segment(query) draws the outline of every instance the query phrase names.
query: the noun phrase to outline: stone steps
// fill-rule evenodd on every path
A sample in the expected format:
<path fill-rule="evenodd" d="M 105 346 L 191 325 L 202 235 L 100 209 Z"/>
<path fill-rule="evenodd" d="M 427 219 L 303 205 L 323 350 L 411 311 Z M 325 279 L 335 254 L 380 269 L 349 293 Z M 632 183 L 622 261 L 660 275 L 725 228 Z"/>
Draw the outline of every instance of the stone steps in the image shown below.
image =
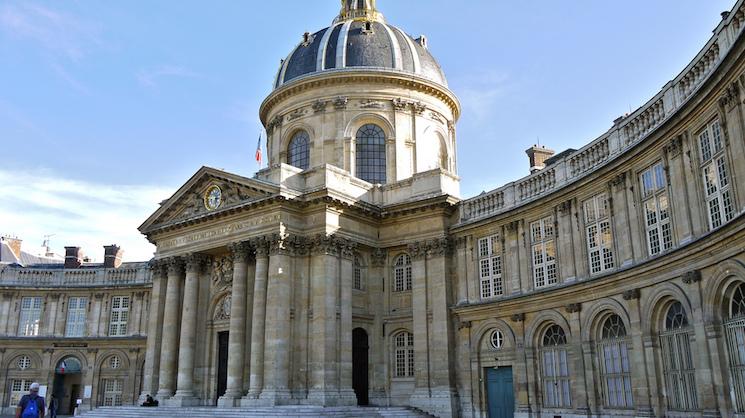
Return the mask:
<path fill-rule="evenodd" d="M 403 407 L 331 407 L 295 406 L 281 406 L 277 407 L 237 408 L 222 409 L 207 407 L 177 408 L 161 407 L 152 408 L 136 407 L 101 407 L 82 414 L 83 418 L 141 418 L 164 417 L 193 418 L 251 418 L 276 417 L 291 418 L 324 417 L 353 418 L 373 418 L 380 417 L 403 418 L 415 418 L 430 417 L 427 414 Z"/>

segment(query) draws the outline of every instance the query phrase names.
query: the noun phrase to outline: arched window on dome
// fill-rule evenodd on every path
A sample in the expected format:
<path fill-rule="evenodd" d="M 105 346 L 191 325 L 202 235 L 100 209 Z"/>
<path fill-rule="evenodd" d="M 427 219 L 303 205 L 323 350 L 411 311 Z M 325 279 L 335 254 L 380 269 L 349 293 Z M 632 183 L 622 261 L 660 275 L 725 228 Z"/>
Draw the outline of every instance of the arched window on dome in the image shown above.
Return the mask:
<path fill-rule="evenodd" d="M 356 138 L 356 177 L 373 184 L 386 184 L 386 154 L 385 143 L 386 137 L 383 129 L 374 124 L 366 124 L 357 131 Z"/>
<path fill-rule="evenodd" d="M 692 328 L 689 323 L 685 309 L 679 301 L 674 301 L 668 306 L 661 325 L 662 330 L 659 335 L 664 379 L 666 387 L 665 393 L 667 409 L 673 411 L 692 411 L 698 409 L 695 376 L 695 369 L 691 347 L 690 338 L 693 332 Z"/>
<path fill-rule="evenodd" d="M 745 283 L 738 283 L 729 293 L 725 299 L 724 304 L 725 317 L 724 326 L 726 333 L 727 348 L 729 359 L 729 369 L 731 386 L 731 391 L 734 396 L 736 411 L 740 413 L 745 412 Z"/>
<path fill-rule="evenodd" d="M 561 326 L 555 324 L 548 327 L 544 333 L 541 343 L 540 351 L 542 380 L 543 386 L 543 403 L 544 407 L 550 408 L 571 407 L 570 377 L 569 372 L 567 346 L 567 341 L 565 333 Z"/>
<path fill-rule="evenodd" d="M 609 408 L 633 408 L 630 365 L 629 356 L 629 342 L 625 326 L 620 316 L 612 314 L 605 318 L 599 333 L 596 353 L 598 357 L 597 361 L 599 366 L 603 391 L 604 405 Z"/>
<path fill-rule="evenodd" d="M 307 132 L 301 130 L 294 134 L 288 146 L 287 153 L 287 160 L 288 164 L 306 171 L 309 167 L 310 138 Z"/>
<path fill-rule="evenodd" d="M 412 270 L 411 259 L 408 254 L 402 254 L 396 258 L 394 266 L 394 291 L 397 292 L 407 291 L 412 289 Z"/>

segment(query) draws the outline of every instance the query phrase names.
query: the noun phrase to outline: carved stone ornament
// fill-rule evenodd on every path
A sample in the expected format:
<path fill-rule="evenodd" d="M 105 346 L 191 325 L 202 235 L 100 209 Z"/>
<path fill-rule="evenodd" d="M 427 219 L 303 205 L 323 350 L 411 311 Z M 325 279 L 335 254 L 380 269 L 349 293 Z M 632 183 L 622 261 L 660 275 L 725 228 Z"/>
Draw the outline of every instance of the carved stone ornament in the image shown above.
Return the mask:
<path fill-rule="evenodd" d="M 228 248 L 231 253 L 234 262 L 246 262 L 250 259 L 252 251 L 251 245 L 247 242 L 237 242 L 229 245 L 228 244 Z"/>
<path fill-rule="evenodd" d="M 452 251 L 453 246 L 452 242 L 449 238 L 445 237 L 429 241 L 427 244 L 427 253 L 433 256 L 438 256 L 449 255 Z"/>
<path fill-rule="evenodd" d="M 617 191 L 618 191 L 622 190 L 625 185 L 626 181 L 626 172 L 622 172 L 616 176 L 609 182 L 609 186 L 613 189 Z"/>
<path fill-rule="evenodd" d="M 571 199 L 566 201 L 562 202 L 557 206 L 558 210 L 561 215 L 567 215 L 571 213 L 572 203 Z"/>
<path fill-rule="evenodd" d="M 520 221 L 513 221 L 506 224 L 506 228 L 508 231 L 509 232 L 517 232 L 519 227 Z"/>
<path fill-rule="evenodd" d="M 349 260 L 353 259 L 358 246 L 357 243 L 347 239 L 340 239 L 339 246 L 342 257 Z"/>
<path fill-rule="evenodd" d="M 266 128 L 267 134 L 271 135 L 275 129 L 281 126 L 283 120 L 282 116 L 278 115 L 273 119 L 269 123 Z"/>
<path fill-rule="evenodd" d="M 640 299 L 641 293 L 639 289 L 631 289 L 623 292 L 622 296 L 624 300 L 628 301 L 633 300 Z"/>
<path fill-rule="evenodd" d="M 412 108 L 415 114 L 420 115 L 421 115 L 427 110 L 427 106 L 424 104 L 420 102 L 416 102 L 412 104 Z"/>
<path fill-rule="evenodd" d="M 439 123 L 443 123 L 443 119 L 437 112 L 431 111 L 429 114 L 430 119 Z"/>
<path fill-rule="evenodd" d="M 448 129 L 450 133 L 452 133 L 456 130 L 455 129 L 456 126 L 454 121 L 448 120 L 447 123 Z"/>
<path fill-rule="evenodd" d="M 218 303 L 215 309 L 213 317 L 213 321 L 218 321 L 229 320 L 231 315 L 232 299 L 232 295 L 225 295 Z"/>
<path fill-rule="evenodd" d="M 328 236 L 324 234 L 319 234 L 312 238 L 312 250 L 313 254 L 320 255 L 331 255 L 335 256 L 339 254 L 339 250 L 337 240 L 332 236 Z"/>
<path fill-rule="evenodd" d="M 400 98 L 395 98 L 397 99 L 393 99 L 392 103 L 394 110 L 398 111 L 402 111 L 406 109 L 409 103 L 409 102 L 404 100 Z"/>
<path fill-rule="evenodd" d="M 269 252 L 269 243 L 266 237 L 260 236 L 262 237 L 255 237 L 250 240 L 250 244 L 254 250 L 257 257 L 264 257 L 268 256 Z"/>
<path fill-rule="evenodd" d="M 333 100 L 333 105 L 336 110 L 345 110 L 347 107 L 349 101 L 348 97 L 342 96 L 338 97 Z"/>
<path fill-rule="evenodd" d="M 408 252 L 412 260 L 420 260 L 425 258 L 426 254 L 427 248 L 426 244 L 420 243 L 413 243 L 408 245 Z"/>
<path fill-rule="evenodd" d="M 382 102 L 370 99 L 364 99 L 366 100 L 361 100 L 360 103 L 359 107 L 362 109 L 383 109 L 384 107 L 383 103 Z"/>
<path fill-rule="evenodd" d="M 458 330 L 466 329 L 470 329 L 472 326 L 472 321 L 463 321 L 459 323 Z"/>
<path fill-rule="evenodd" d="M 320 100 L 315 101 L 312 106 L 314 113 L 321 113 L 326 111 L 327 106 L 329 102 L 325 100 Z"/>
<path fill-rule="evenodd" d="M 683 274 L 682 279 L 682 281 L 686 284 L 690 284 L 700 282 L 702 279 L 702 275 L 700 270 L 693 270 Z"/>
<path fill-rule="evenodd" d="M 739 81 L 735 81 L 726 88 L 724 93 L 719 99 L 719 105 L 724 109 L 728 111 L 735 107 L 739 103 L 740 91 Z"/>
<path fill-rule="evenodd" d="M 184 258 L 185 262 L 186 270 L 192 272 L 201 272 L 209 263 L 209 257 L 203 254 L 193 253 L 194 254 L 189 254 Z"/>
<path fill-rule="evenodd" d="M 386 255 L 387 255 L 385 251 L 381 249 L 377 248 L 372 251 L 371 258 L 371 265 L 375 267 L 381 267 L 385 265 Z"/>
<path fill-rule="evenodd" d="M 291 122 L 305 116 L 305 115 L 307 111 L 306 110 L 301 108 L 302 109 L 297 109 L 290 113 L 287 117 L 287 122 Z"/>
<path fill-rule="evenodd" d="M 517 314 L 513 314 L 511 317 L 511 321 L 516 323 L 519 322 L 524 322 L 526 317 L 524 313 L 519 313 Z"/>
<path fill-rule="evenodd" d="M 302 256 L 309 254 L 311 249 L 311 244 L 310 240 L 303 236 L 295 235 L 291 235 L 285 238 L 285 247 L 294 254 Z"/>
<path fill-rule="evenodd" d="M 682 151 L 682 142 L 683 140 L 682 135 L 679 135 L 670 140 L 670 141 L 664 148 L 666 154 L 670 157 L 675 157 L 680 155 Z"/>
<path fill-rule="evenodd" d="M 224 288 L 229 286 L 232 284 L 233 276 L 233 258 L 229 255 L 222 255 L 224 256 L 215 257 L 211 264 L 211 282 L 213 288 Z"/>
<path fill-rule="evenodd" d="M 577 313 L 581 311 L 582 307 L 581 303 L 571 303 L 566 306 L 565 309 L 567 313 Z"/>

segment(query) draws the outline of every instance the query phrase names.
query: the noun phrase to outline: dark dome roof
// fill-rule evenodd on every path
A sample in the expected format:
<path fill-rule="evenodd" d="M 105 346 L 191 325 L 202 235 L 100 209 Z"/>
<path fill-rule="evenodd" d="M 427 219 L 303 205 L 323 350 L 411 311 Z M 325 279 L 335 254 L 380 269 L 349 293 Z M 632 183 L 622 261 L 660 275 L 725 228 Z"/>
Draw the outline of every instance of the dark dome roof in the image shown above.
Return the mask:
<path fill-rule="evenodd" d="M 274 85 L 275 89 L 292 80 L 309 75 L 347 69 L 360 69 L 394 71 L 418 76 L 447 87 L 446 78 L 438 63 L 426 48 L 426 38 L 414 39 L 401 30 L 380 20 L 350 20 L 336 21 L 333 26 L 314 33 L 304 35 L 304 39 L 281 65 Z"/>

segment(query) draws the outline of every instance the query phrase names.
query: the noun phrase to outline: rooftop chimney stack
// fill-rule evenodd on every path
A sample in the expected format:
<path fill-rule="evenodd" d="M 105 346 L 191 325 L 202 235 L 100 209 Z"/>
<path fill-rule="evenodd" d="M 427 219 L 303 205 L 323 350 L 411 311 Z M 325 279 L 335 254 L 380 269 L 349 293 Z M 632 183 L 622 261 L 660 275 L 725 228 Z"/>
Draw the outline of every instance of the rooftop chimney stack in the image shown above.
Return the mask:
<path fill-rule="evenodd" d="M 6 236 L 2 236 L 2 240 L 6 242 L 16 258 L 16 259 L 20 260 L 21 256 L 21 250 L 22 240 L 12 237 Z"/>
<path fill-rule="evenodd" d="M 530 170 L 531 174 L 532 174 L 545 168 L 546 166 L 545 161 L 551 157 L 555 154 L 555 150 L 548 149 L 544 146 L 535 145 L 527 150 L 526 151 L 527 156 L 528 154 L 530 165 Z"/>
<path fill-rule="evenodd" d="M 83 255 L 82 251 L 80 247 L 65 247 L 65 258 L 64 269 L 76 269 L 81 267 L 83 263 Z"/>
<path fill-rule="evenodd" d="M 104 246 L 105 253 L 104 256 L 104 268 L 119 268 L 122 263 L 122 258 L 124 251 L 117 245 L 111 245 L 107 246 Z"/>

